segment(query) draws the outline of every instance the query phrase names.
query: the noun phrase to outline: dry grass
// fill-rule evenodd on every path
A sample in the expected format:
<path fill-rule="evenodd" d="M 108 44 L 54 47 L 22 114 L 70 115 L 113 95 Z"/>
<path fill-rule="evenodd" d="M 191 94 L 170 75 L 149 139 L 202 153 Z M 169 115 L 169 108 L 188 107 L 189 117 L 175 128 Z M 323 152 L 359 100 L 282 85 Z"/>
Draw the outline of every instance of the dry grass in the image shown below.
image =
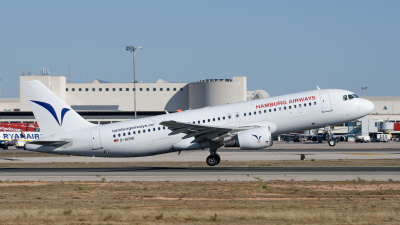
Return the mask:
<path fill-rule="evenodd" d="M 4 183 L 0 184 L 0 224 L 45 224 L 49 223 L 66 224 L 204 224 L 357 224 L 400 224 L 400 182 L 369 182 L 361 181 L 331 182 L 314 181 L 306 182 L 287 181 L 253 182 L 24 182 Z"/>
<path fill-rule="evenodd" d="M 396 167 L 400 166 L 400 159 L 347 159 L 325 160 L 314 160 L 310 159 L 305 161 L 297 160 L 262 160 L 240 161 L 230 161 L 224 160 L 216 167 L 288 167 L 318 167 L 322 166 L 335 167 L 359 167 L 363 166 L 376 167 L 394 166 Z M 72 167 L 76 168 L 77 167 L 209 167 L 204 161 L 199 162 L 197 161 L 193 162 L 187 161 L 185 162 L 83 162 L 63 163 L 59 162 L 55 163 L 20 163 L 16 162 L 12 163 L 5 163 L 7 162 L 0 163 L 0 168 L 8 168 L 29 167 L 33 168 L 58 167 L 65 167 L 67 168 Z"/>

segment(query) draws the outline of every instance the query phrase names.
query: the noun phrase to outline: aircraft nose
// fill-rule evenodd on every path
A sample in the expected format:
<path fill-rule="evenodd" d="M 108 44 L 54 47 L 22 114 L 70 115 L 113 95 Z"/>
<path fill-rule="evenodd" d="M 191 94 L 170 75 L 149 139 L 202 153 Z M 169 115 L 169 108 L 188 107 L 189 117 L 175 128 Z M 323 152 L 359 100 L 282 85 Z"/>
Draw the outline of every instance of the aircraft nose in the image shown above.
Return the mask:
<path fill-rule="evenodd" d="M 365 100 L 365 106 L 367 113 L 368 114 L 369 114 L 373 111 L 374 107 L 374 105 L 371 101 L 367 100 Z"/>

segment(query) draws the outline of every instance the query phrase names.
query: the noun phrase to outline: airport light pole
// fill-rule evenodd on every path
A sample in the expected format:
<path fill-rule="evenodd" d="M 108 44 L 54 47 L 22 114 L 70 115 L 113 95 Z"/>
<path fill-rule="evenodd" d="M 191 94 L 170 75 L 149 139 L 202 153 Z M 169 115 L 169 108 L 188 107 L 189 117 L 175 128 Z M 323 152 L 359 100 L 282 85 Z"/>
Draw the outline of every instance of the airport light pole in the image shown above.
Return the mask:
<path fill-rule="evenodd" d="M 134 81 L 134 103 L 135 115 L 135 119 L 137 118 L 136 101 L 136 91 L 137 93 L 136 85 L 137 81 L 136 83 L 135 70 L 135 52 L 142 50 L 142 46 L 126 46 L 126 50 L 132 52 L 133 52 L 133 67 L 134 79 L 133 83 Z"/>
<path fill-rule="evenodd" d="M 364 98 L 365 96 L 365 89 L 366 91 L 368 87 L 361 87 L 361 89 L 362 89 L 364 93 Z"/>

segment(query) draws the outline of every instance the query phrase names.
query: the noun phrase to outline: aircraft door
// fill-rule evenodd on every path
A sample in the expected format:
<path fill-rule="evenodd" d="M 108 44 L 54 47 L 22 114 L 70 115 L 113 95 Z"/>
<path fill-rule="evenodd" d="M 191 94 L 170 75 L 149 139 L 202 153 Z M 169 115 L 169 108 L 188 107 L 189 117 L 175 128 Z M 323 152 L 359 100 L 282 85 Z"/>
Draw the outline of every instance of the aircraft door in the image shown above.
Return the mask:
<path fill-rule="evenodd" d="M 241 121 L 240 114 L 241 113 L 237 112 L 235 114 L 235 118 L 236 122 L 240 122 Z"/>
<path fill-rule="evenodd" d="M 100 134 L 100 130 L 92 130 L 91 132 L 91 136 L 92 150 L 102 149 L 103 148 L 101 143 Z"/>
<path fill-rule="evenodd" d="M 231 113 L 229 113 L 227 114 L 228 122 L 231 123 L 233 122 L 233 117 Z"/>
<path fill-rule="evenodd" d="M 322 112 L 331 112 L 332 110 L 332 109 L 329 93 L 321 93 L 320 95 L 322 108 Z"/>

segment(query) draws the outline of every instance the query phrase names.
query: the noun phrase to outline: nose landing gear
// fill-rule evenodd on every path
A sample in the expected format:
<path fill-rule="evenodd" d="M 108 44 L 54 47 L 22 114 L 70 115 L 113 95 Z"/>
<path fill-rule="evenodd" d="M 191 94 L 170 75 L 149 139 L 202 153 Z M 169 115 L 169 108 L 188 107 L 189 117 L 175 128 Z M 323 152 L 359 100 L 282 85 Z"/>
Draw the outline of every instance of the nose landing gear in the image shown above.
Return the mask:
<path fill-rule="evenodd" d="M 336 144 L 336 140 L 334 139 L 332 139 L 328 141 L 329 146 L 334 147 Z"/>

